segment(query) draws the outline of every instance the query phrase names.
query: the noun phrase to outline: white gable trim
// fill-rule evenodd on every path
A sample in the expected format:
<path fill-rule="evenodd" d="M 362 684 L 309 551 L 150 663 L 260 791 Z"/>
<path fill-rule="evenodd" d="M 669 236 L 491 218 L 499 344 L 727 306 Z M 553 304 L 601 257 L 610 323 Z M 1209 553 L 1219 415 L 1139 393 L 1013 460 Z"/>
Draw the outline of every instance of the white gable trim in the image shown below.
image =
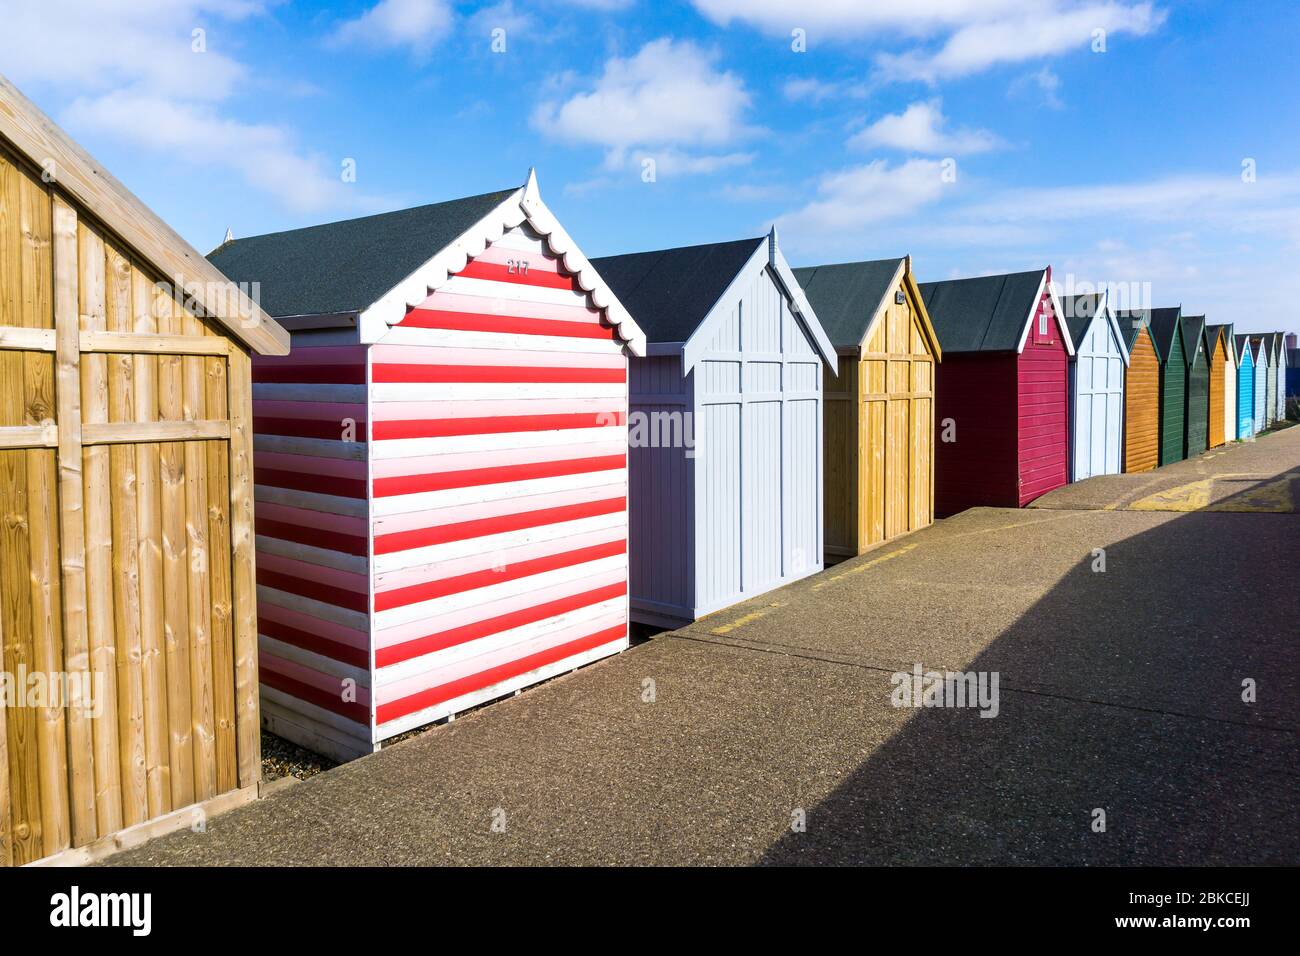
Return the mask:
<path fill-rule="evenodd" d="M 1119 348 L 1125 366 L 1129 367 L 1131 358 L 1123 335 L 1117 317 L 1109 305 L 1109 289 L 1105 290 L 1099 315 L 1104 315 L 1113 337 Z"/>
<path fill-rule="evenodd" d="M 867 342 L 873 333 L 876 326 L 893 300 L 893 294 L 902 280 L 907 268 L 907 259 L 903 257 L 891 281 L 888 289 L 878 304 L 856 349 L 860 359 Z"/>
<path fill-rule="evenodd" d="M 688 374 L 708 347 L 713 334 L 709 329 L 716 317 L 727 312 L 743 294 L 751 280 L 758 274 L 770 268 L 773 277 L 799 322 L 813 342 L 814 346 L 834 376 L 838 373 L 838 359 L 834 348 L 807 300 L 798 282 L 776 244 L 776 237 L 774 229 L 768 236 L 768 241 L 758 244 L 751 256 L 737 273 L 682 347 L 683 375 Z"/>
<path fill-rule="evenodd" d="M 1048 293 L 1050 304 L 1054 313 L 1053 317 L 1062 336 L 1069 357 L 1075 356 L 1075 349 L 1054 284 L 1048 283 L 1049 269 L 1045 269 L 1039 286 L 1028 314 L 1025 320 L 1016 350 L 1017 354 L 1022 353 L 1024 348 L 1044 291 Z"/>
<path fill-rule="evenodd" d="M 505 233 L 525 223 L 542 236 L 567 271 L 573 274 L 576 282 L 615 329 L 629 351 L 636 356 L 645 356 L 645 335 L 540 197 L 534 172 L 530 170 L 527 183 L 511 194 L 489 213 L 359 314 L 359 339 L 363 343 L 378 343 L 404 317 L 409 309 L 417 306 Z"/>

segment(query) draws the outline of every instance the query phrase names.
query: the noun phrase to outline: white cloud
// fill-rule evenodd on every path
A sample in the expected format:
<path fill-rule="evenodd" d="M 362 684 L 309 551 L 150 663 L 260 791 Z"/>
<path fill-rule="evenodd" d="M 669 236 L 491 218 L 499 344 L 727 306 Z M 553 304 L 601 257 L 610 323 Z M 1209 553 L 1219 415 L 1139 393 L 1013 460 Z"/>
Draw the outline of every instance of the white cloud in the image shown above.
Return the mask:
<path fill-rule="evenodd" d="M 236 171 L 245 181 L 293 212 L 313 212 L 368 203 L 342 184 L 337 172 L 299 147 L 290 131 L 275 125 L 242 123 L 221 107 L 235 92 L 265 82 L 235 56 L 235 41 L 266 9 L 258 0 L 133 0 L 111 3 L 100 0 L 45 0 L 8 6 L 3 15 L 5 29 L 0 32 L 0 61 L 11 78 L 20 85 L 42 85 L 76 98 L 59 117 L 77 135 L 95 135 L 199 165 L 220 166 Z"/>
<path fill-rule="evenodd" d="M 245 124 L 220 115 L 206 104 L 188 104 L 164 98 L 126 92 L 114 92 L 98 97 L 75 100 L 66 113 L 68 122 L 80 129 L 124 138 L 134 144 L 204 164 L 224 166 L 240 173 L 247 182 L 281 201 L 290 210 L 302 213 L 348 205 L 352 198 L 338 175 L 325 172 L 324 164 L 301 154 L 286 131 L 273 125 Z"/>
<path fill-rule="evenodd" d="M 883 54 L 877 61 L 885 77 L 903 80 L 918 80 L 933 83 L 941 79 L 969 75 L 1000 64 L 1024 62 L 1072 50 L 1086 49 L 1093 41 L 1094 31 L 1103 30 L 1107 36 L 1126 33 L 1141 36 L 1151 33 L 1163 23 L 1166 15 L 1148 2 L 1131 5 L 1112 2 L 1056 7 L 1039 15 L 1018 14 L 974 22 L 957 30 L 935 51 L 914 50 L 898 55 Z"/>
<path fill-rule="evenodd" d="M 963 128 L 946 130 L 947 120 L 942 111 L 940 99 L 910 104 L 903 113 L 886 115 L 854 135 L 849 141 L 850 147 L 862 149 L 881 147 L 934 155 L 962 155 L 989 151 L 1004 145 L 991 131 Z"/>
<path fill-rule="evenodd" d="M 933 82 L 944 78 L 971 74 L 1000 64 L 1022 62 L 1088 46 L 1097 28 L 1113 34 L 1146 35 L 1159 27 L 1167 15 L 1148 0 L 917 0 L 907 3 L 885 3 L 860 0 L 804 0 L 794 5 L 785 0 L 692 0 L 701 13 L 718 24 L 747 23 L 770 34 L 789 37 L 794 28 L 806 29 L 810 45 L 877 39 L 893 42 L 900 37 L 926 41 L 926 45 L 899 53 L 880 54 L 875 60 L 884 79 Z"/>
<path fill-rule="evenodd" d="M 544 100 L 533 113 L 532 124 L 547 136 L 570 143 L 596 145 L 606 149 L 605 166 L 622 166 L 631 151 L 672 148 L 680 161 L 685 152 L 729 145 L 755 132 L 743 120 L 752 100 L 740 76 L 716 69 L 716 55 L 686 41 L 678 42 L 665 38 L 649 42 L 631 58 L 611 57 L 591 89 L 572 94 L 566 101 Z M 699 171 L 708 164 L 701 159 Z"/>
<path fill-rule="evenodd" d="M 452 21 L 452 11 L 446 0 L 382 0 L 356 18 L 342 23 L 333 34 L 332 41 L 339 45 L 357 44 L 379 49 L 407 47 L 417 57 L 427 57 L 433 44 L 449 32 Z"/>
<path fill-rule="evenodd" d="M 858 83 L 824 81 L 812 77 L 807 78 L 791 78 L 782 85 L 783 97 L 793 102 L 803 101 L 818 104 L 828 99 L 863 99 L 868 94 L 865 85 Z"/>
<path fill-rule="evenodd" d="M 943 178 L 943 164 L 937 160 L 911 159 L 898 166 L 879 160 L 826 175 L 818 183 L 817 198 L 797 210 L 779 218 L 778 223 L 783 235 L 795 248 L 836 245 L 862 236 L 864 229 L 882 222 L 891 222 L 939 200 L 947 185 Z"/>
<path fill-rule="evenodd" d="M 1060 109 L 1065 106 L 1059 94 L 1061 80 L 1058 75 L 1047 65 L 1038 70 L 1022 76 L 1013 81 L 1008 91 L 1011 96 L 1020 96 L 1028 92 L 1035 92 L 1045 105 L 1053 109 Z"/>

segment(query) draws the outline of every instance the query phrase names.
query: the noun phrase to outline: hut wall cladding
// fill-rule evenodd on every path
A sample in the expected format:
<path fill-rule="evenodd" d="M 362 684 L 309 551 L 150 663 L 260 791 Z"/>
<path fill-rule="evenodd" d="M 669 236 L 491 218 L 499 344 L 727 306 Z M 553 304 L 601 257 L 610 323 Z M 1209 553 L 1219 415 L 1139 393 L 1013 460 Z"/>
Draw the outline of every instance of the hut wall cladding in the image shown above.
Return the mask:
<path fill-rule="evenodd" d="M 1194 341 L 1187 343 L 1190 361 L 1187 372 L 1185 436 L 1186 457 L 1190 458 L 1203 453 L 1207 447 L 1209 408 L 1209 368 L 1202 335 L 1198 335 Z"/>
<path fill-rule="evenodd" d="M 1255 394 L 1255 378 L 1252 352 L 1248 342 L 1243 345 L 1241 361 L 1237 371 L 1237 439 L 1246 439 L 1255 435 L 1255 412 L 1254 408 Z"/>
<path fill-rule="evenodd" d="M 378 345 L 298 347 L 286 358 L 256 362 L 260 639 L 266 726 L 343 760 L 371 750 L 382 740 L 623 649 L 628 642 L 627 359 L 617 336 L 535 233 L 523 226 L 507 233 L 413 310 Z M 530 262 L 525 273 L 509 264 L 520 258 Z"/>
<path fill-rule="evenodd" d="M 1158 464 L 1160 361 L 1148 329 L 1144 328 L 1136 335 L 1130 355 L 1130 364 L 1126 371 L 1125 392 L 1125 425 L 1124 472 L 1133 473 L 1153 470 Z"/>
<path fill-rule="evenodd" d="M 936 394 L 936 417 L 939 439 L 935 445 L 935 516 L 947 517 L 974 506 L 1015 507 L 1018 501 L 1017 354 L 998 354 L 945 352 L 939 367 Z M 944 441 L 943 428 L 948 419 L 955 425 L 954 441 Z"/>
<path fill-rule="evenodd" d="M 1044 292 L 1032 321 L 1025 346 L 1017 360 L 1019 481 L 1018 506 L 1022 507 L 1047 492 L 1067 483 L 1068 449 L 1068 357 L 1059 323 L 1051 315 L 1050 293 Z M 1045 325 L 1039 321 L 1045 312 L 1048 319 Z"/>
<path fill-rule="evenodd" d="M 1161 372 L 1160 407 L 1161 422 L 1160 465 L 1166 465 L 1186 458 L 1185 430 L 1186 408 L 1186 366 L 1181 335 L 1176 327 L 1173 334 L 1170 354 L 1164 357 Z"/>
<path fill-rule="evenodd" d="M 1223 434 L 1226 442 L 1237 438 L 1238 421 L 1237 408 L 1237 366 L 1233 354 L 1233 327 L 1229 325 L 1224 328 L 1221 336 L 1226 350 L 1226 359 L 1215 367 L 1215 374 L 1221 375 L 1223 382 L 1224 411 L 1223 422 Z"/>
<path fill-rule="evenodd" d="M 931 524 L 933 517 L 933 440 L 934 362 L 908 303 L 891 302 L 866 343 L 858 379 L 861 388 L 860 485 L 865 506 L 859 517 L 858 538 L 859 550 Z"/>
<path fill-rule="evenodd" d="M 1258 346 L 1252 343 L 1251 347 L 1254 353 L 1255 362 L 1254 369 L 1254 398 L 1253 402 L 1254 418 L 1253 428 L 1256 435 L 1262 433 L 1268 424 L 1267 409 L 1267 397 L 1268 393 L 1267 384 L 1270 377 L 1270 369 L 1267 362 L 1267 350 L 1262 346 Z"/>
<path fill-rule="evenodd" d="M 154 284 L 157 278 L 124 244 L 42 181 L 38 172 L 0 148 L 0 573 L 0 642 L 5 673 L 62 675 L 90 681 L 90 706 L 0 707 L 0 864 L 23 864 L 75 847 L 231 790 L 255 785 L 261 774 L 254 667 L 250 550 L 247 424 L 248 355 L 217 328 L 194 316 Z"/>
<path fill-rule="evenodd" d="M 1213 352 L 1208 358 L 1208 418 L 1207 445 L 1211 448 L 1222 446 L 1225 442 L 1224 419 L 1225 381 L 1222 369 L 1227 362 L 1226 334 L 1220 334 L 1216 342 Z"/>
<path fill-rule="evenodd" d="M 1277 394 L 1278 386 L 1276 374 L 1276 357 L 1273 353 L 1271 337 L 1265 337 L 1261 348 L 1267 357 L 1267 368 L 1265 396 L 1265 422 L 1266 426 L 1274 423 L 1277 419 Z"/>
<path fill-rule="evenodd" d="M 1111 325 L 1103 316 L 1088 324 L 1082 342 L 1076 342 L 1076 359 L 1069 365 L 1072 429 L 1072 480 L 1077 481 L 1097 475 L 1118 473 L 1121 469 L 1125 368 L 1120 345 Z"/>

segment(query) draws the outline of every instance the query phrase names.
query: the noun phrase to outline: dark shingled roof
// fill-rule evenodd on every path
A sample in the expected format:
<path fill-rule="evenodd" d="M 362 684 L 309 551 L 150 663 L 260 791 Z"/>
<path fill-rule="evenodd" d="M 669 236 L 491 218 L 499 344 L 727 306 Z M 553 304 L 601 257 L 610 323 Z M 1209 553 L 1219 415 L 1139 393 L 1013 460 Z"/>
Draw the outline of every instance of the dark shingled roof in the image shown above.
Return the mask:
<path fill-rule="evenodd" d="M 859 346 L 866 334 L 868 325 L 884 297 L 892 290 L 892 282 L 904 260 L 899 258 L 797 268 L 792 270 L 802 287 L 809 302 L 832 343 L 838 348 Z"/>
<path fill-rule="evenodd" d="M 1140 309 L 1138 310 L 1122 310 L 1115 313 L 1117 322 L 1125 339 L 1126 348 L 1131 354 L 1142 328 L 1149 324 L 1149 310 Z"/>
<path fill-rule="evenodd" d="M 1204 315 L 1190 316 L 1184 315 L 1180 323 L 1182 332 L 1184 349 L 1189 365 L 1194 364 L 1196 359 L 1198 338 L 1204 334 L 1206 324 Z"/>
<path fill-rule="evenodd" d="M 360 311 L 370 306 L 516 191 L 511 189 L 398 211 L 230 241 L 212 252 L 207 259 L 236 283 L 260 282 L 260 305 L 272 316 L 314 315 Z"/>
<path fill-rule="evenodd" d="M 1162 362 L 1167 361 L 1174 343 L 1173 337 L 1178 331 L 1180 324 L 1181 306 L 1168 308 L 1156 308 L 1149 311 L 1150 318 L 1149 323 L 1153 339 Z"/>
<path fill-rule="evenodd" d="M 1228 334 L 1229 324 L 1206 324 L 1205 329 L 1209 348 L 1212 354 L 1216 350 L 1220 338 Z"/>
<path fill-rule="evenodd" d="M 1235 337 L 1239 363 L 1241 362 L 1241 357 L 1245 355 L 1247 349 L 1250 343 L 1250 334 L 1237 334 Z M 1253 363 L 1253 352 L 1252 354 L 1252 365 Z"/>
<path fill-rule="evenodd" d="M 926 283 L 919 286 L 943 353 L 982 351 L 1015 351 L 1036 301 L 1036 297 L 1043 280 L 1045 269 L 1029 272 Z"/>
<path fill-rule="evenodd" d="M 649 343 L 671 343 L 687 341 L 758 247 L 767 241 L 765 237 L 605 257 L 591 260 L 594 267 L 645 334 Z"/>
<path fill-rule="evenodd" d="M 1061 297 L 1060 301 L 1064 316 L 1072 341 L 1078 345 L 1092 320 L 1102 308 L 1103 296 L 1097 293 Z"/>

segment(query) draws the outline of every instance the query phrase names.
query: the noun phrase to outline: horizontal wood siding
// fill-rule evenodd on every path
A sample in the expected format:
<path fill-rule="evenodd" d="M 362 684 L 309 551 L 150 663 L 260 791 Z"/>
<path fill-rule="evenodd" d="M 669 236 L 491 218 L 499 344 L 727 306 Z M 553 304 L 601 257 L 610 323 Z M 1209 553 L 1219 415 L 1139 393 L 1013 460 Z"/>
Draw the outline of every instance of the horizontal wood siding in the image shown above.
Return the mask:
<path fill-rule="evenodd" d="M 252 372 L 258 642 L 264 725 L 276 733 L 337 758 L 372 750 L 369 601 L 370 592 L 368 474 L 367 450 L 369 411 L 365 398 L 367 350 L 362 345 L 301 346 L 296 343 L 288 357 L 255 357 Z"/>
<path fill-rule="evenodd" d="M 1248 353 L 1237 369 L 1237 423 L 1236 438 L 1241 439 L 1251 438 L 1255 433 L 1255 380 L 1253 362 Z"/>
<path fill-rule="evenodd" d="M 1268 423 L 1268 382 L 1271 378 L 1270 369 L 1267 363 L 1266 350 L 1262 349 L 1256 349 L 1256 360 L 1254 370 L 1254 433 L 1258 434 L 1265 430 Z"/>
<path fill-rule="evenodd" d="M 1212 448 L 1222 446 L 1225 440 L 1225 377 L 1222 371 L 1227 363 L 1226 335 L 1220 335 L 1211 359 L 1208 370 L 1208 419 L 1207 446 Z"/>
<path fill-rule="evenodd" d="M 1205 352 L 1203 336 L 1197 340 L 1195 356 L 1190 356 L 1187 378 L 1185 436 L 1186 453 L 1189 458 L 1202 453 L 1207 449 L 1208 436 L 1210 375 L 1208 358 Z"/>
<path fill-rule="evenodd" d="M 1148 329 L 1144 328 L 1137 335 L 1130 354 L 1130 362 L 1125 372 L 1124 471 L 1130 474 L 1154 469 L 1159 463 L 1159 391 L 1161 365 Z"/>
<path fill-rule="evenodd" d="M 1049 296 L 1045 293 L 1038 307 L 1039 313 L 1049 312 L 1046 334 L 1040 334 L 1037 313 L 1031 323 L 1031 330 L 1017 363 L 1019 490 L 1017 505 L 1022 506 L 1068 482 L 1068 358 L 1061 327 L 1050 314 L 1051 306 Z"/>
<path fill-rule="evenodd" d="M 541 237 L 524 225 L 505 234 L 406 317 L 370 354 L 371 477 L 373 554 L 374 718 L 377 742 L 626 647 L 628 634 L 628 363 L 620 342 Z"/>
<path fill-rule="evenodd" d="M 935 431 L 935 516 L 946 517 L 975 506 L 1014 507 L 1019 506 L 1017 428 L 1017 355 L 1010 353 L 947 353 L 937 368 Z"/>

